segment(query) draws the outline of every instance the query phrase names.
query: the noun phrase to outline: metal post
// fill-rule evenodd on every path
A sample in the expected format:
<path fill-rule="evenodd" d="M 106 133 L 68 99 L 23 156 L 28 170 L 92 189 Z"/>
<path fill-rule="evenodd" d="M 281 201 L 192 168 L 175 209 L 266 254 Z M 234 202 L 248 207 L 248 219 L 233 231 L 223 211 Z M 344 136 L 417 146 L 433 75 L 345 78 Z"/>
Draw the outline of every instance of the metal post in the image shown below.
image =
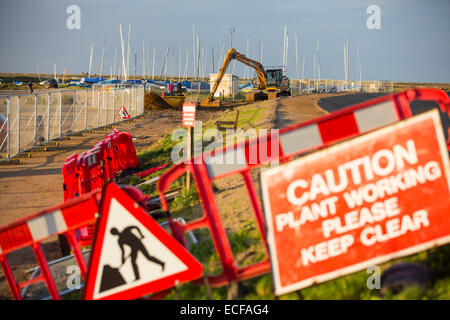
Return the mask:
<path fill-rule="evenodd" d="M 117 90 L 113 89 L 113 125 L 115 122 L 115 95 L 116 91 Z"/>
<path fill-rule="evenodd" d="M 51 95 L 49 92 L 48 97 L 48 101 L 47 118 L 47 143 L 50 139 L 50 101 Z"/>
<path fill-rule="evenodd" d="M 133 112 L 132 114 L 133 106 L 133 101 L 134 87 L 132 87 L 130 91 L 130 95 L 129 102 L 130 100 L 129 108 L 128 112 L 129 111 L 130 118 L 133 118 Z"/>
<path fill-rule="evenodd" d="M 88 107 L 88 100 L 89 102 L 88 94 L 89 90 L 86 90 L 86 96 L 85 111 L 85 130 L 87 130 L 87 123 Z"/>
<path fill-rule="evenodd" d="M 97 102 L 98 106 L 97 117 L 97 128 L 99 127 L 100 119 L 100 88 L 98 91 L 98 97 Z"/>
<path fill-rule="evenodd" d="M 76 111 L 76 92 L 74 89 L 73 94 L 73 116 L 72 131 L 76 132 L 76 120 L 77 116 Z"/>
<path fill-rule="evenodd" d="M 59 137 L 61 137 L 62 131 L 62 91 L 60 91 L 59 112 Z"/>
<path fill-rule="evenodd" d="M 35 94 L 34 109 L 35 122 L 34 123 L 34 139 L 35 137 L 34 145 L 37 145 L 37 94 Z"/>
<path fill-rule="evenodd" d="M 10 134 L 11 124 L 10 107 L 10 96 L 8 96 L 7 99 L 7 157 L 10 158 Z"/>
<path fill-rule="evenodd" d="M 107 93 L 105 89 L 106 100 L 105 109 L 105 127 L 107 126 L 108 122 L 108 108 L 109 102 L 108 104 L 109 100 L 109 93 L 108 91 Z"/>
<path fill-rule="evenodd" d="M 135 86 L 134 88 L 133 86 L 132 91 L 131 101 L 133 112 L 134 110 L 134 116 L 136 116 L 136 104 L 135 106 L 136 98 L 135 96 L 136 90 Z"/>
<path fill-rule="evenodd" d="M 17 143 L 18 147 L 17 154 L 21 153 L 20 152 L 20 96 L 18 96 L 17 113 Z"/>
<path fill-rule="evenodd" d="M 130 115 L 131 113 L 131 102 L 132 88 L 131 89 L 128 95 L 128 107 L 127 111 L 128 111 Z"/>
<path fill-rule="evenodd" d="M 122 107 L 124 107 L 124 98 L 125 100 L 124 95 L 125 90 L 123 87 L 122 92 Z"/>
<path fill-rule="evenodd" d="M 92 106 L 94 109 L 95 105 L 95 90 L 93 85 L 92 90 L 93 88 L 92 93 L 93 96 L 92 97 Z M 91 128 L 92 130 L 92 127 Z"/>

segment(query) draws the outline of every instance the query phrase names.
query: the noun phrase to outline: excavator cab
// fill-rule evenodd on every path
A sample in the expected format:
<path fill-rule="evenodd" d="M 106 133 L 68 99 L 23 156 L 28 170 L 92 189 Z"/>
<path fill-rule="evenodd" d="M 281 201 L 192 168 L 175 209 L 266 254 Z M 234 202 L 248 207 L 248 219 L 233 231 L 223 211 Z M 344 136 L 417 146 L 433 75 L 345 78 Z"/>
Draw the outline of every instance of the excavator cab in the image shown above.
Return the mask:
<path fill-rule="evenodd" d="M 273 88 L 275 89 L 280 87 L 283 78 L 283 74 L 282 69 L 268 69 L 267 71 L 266 69 L 267 81 L 267 88 Z"/>

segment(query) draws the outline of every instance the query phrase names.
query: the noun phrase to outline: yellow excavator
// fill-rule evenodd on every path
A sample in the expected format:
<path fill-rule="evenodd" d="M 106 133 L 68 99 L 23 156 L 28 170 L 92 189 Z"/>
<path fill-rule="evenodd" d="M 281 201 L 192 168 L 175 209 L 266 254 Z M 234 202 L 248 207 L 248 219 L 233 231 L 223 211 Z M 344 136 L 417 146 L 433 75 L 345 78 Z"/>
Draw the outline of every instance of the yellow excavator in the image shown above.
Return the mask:
<path fill-rule="evenodd" d="M 255 69 L 258 80 L 258 87 L 254 87 L 252 91 L 246 94 L 246 101 L 256 101 L 261 100 L 274 99 L 280 96 L 291 96 L 291 91 L 289 85 L 289 79 L 284 76 L 281 68 L 273 68 L 265 70 L 261 63 L 257 61 L 248 58 L 244 55 L 238 52 L 234 48 L 230 48 L 227 54 L 213 88 L 208 98 L 201 101 L 200 106 L 206 107 L 211 106 L 221 106 L 221 100 L 215 100 L 214 96 L 223 77 L 231 61 L 234 59 L 241 62 L 246 65 Z"/>

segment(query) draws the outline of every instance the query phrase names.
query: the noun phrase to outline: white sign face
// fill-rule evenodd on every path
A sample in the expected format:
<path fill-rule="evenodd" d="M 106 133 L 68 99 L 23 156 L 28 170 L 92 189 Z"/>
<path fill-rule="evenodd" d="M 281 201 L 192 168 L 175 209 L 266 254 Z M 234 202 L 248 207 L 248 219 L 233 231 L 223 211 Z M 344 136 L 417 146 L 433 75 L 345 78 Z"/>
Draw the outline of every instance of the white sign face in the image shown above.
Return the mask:
<path fill-rule="evenodd" d="M 164 278 L 177 273 L 187 270 L 187 266 L 175 255 L 139 221 L 124 207 L 114 198 L 111 201 L 111 205 L 103 242 L 105 245 L 102 249 L 99 262 L 99 269 L 95 283 L 94 294 L 94 299 L 97 299 L 130 289 L 158 279 Z"/>
<path fill-rule="evenodd" d="M 182 126 L 185 127 L 194 127 L 195 125 L 196 108 L 196 104 L 194 103 L 183 103 L 182 112 Z"/>

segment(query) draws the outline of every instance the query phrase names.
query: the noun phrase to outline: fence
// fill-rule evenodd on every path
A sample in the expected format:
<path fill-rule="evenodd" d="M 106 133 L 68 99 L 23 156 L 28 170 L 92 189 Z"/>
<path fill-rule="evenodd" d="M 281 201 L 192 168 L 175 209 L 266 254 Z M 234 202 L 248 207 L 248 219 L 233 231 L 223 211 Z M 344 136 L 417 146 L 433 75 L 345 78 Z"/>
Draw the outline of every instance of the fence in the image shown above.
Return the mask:
<path fill-rule="evenodd" d="M 381 93 L 390 93 L 394 92 L 393 81 L 375 81 L 377 80 L 369 81 L 353 81 L 325 79 L 290 79 L 292 89 L 295 94 L 318 92 L 358 92 Z"/>
<path fill-rule="evenodd" d="M 0 157 L 5 158 L 10 158 L 37 145 L 59 138 L 64 135 L 114 124 L 120 120 L 116 117 L 121 107 L 125 107 L 131 118 L 141 115 L 144 111 L 144 89 L 142 85 L 126 88 L 96 88 L 88 90 L 61 90 L 42 93 L 4 96 L 0 97 L 0 113 L 5 117 L 4 121 L 0 121 Z"/>

